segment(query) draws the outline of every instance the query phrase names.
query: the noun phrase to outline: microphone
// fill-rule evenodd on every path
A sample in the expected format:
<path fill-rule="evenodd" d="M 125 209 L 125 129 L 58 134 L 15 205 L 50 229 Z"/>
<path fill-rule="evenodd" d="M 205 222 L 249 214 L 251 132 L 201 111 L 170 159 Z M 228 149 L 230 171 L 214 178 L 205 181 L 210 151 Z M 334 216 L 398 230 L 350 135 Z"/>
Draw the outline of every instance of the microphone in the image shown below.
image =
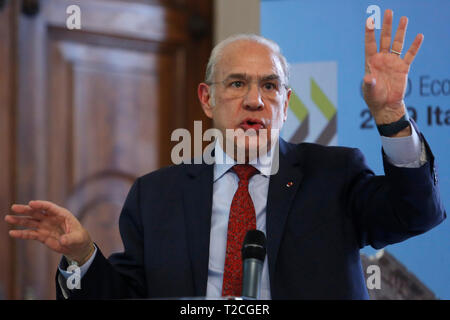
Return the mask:
<path fill-rule="evenodd" d="M 266 239 L 264 233 L 258 230 L 249 230 L 245 237 L 242 249 L 243 269 L 243 276 L 242 297 L 247 297 L 257 299 L 259 299 L 260 295 L 261 279 L 262 271 L 266 253 Z"/>

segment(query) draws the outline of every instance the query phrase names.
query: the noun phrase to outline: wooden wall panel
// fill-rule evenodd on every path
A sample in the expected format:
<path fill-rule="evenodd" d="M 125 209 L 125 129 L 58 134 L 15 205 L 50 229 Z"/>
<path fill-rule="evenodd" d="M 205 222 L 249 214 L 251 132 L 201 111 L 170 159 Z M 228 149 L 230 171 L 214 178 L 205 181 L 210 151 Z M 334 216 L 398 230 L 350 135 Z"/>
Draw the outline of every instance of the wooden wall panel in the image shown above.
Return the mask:
<path fill-rule="evenodd" d="M 12 21 L 1 20 L 0 25 L 10 27 L 0 31 L 0 44 L 11 42 L 11 46 L 5 51 L 0 45 L 0 64 L 16 62 L 16 69 L 0 69 L 0 79 L 8 88 L 0 86 L 0 101 L 6 104 L 0 108 L 1 132 L 7 134 L 0 138 L 0 147 L 7 149 L 0 156 L 9 172 L 0 176 L 0 180 L 6 187 L 0 186 L 1 208 L 35 199 L 49 200 L 67 208 L 77 216 L 106 255 L 122 249 L 117 223 L 122 205 L 132 183 L 138 176 L 170 164 L 171 133 L 174 129 L 184 127 L 192 130 L 194 120 L 203 120 L 205 130 L 211 123 L 203 114 L 196 95 L 197 84 L 203 80 L 207 60 L 211 47 L 211 2 L 207 0 L 134 1 L 130 0 L 91 0 L 87 1 L 41 0 L 39 13 L 31 17 L 21 13 L 21 0 L 13 3 L 9 12 Z M 0 258 L 9 260 L 0 267 L 0 286 L 8 281 L 7 296 L 11 298 L 55 298 L 54 275 L 61 256 L 51 252 L 40 243 L 27 241 L 11 241 L 6 236 Z M 82 12 L 82 30 L 67 30 L 65 23 L 67 5 L 78 4 Z M 8 276 L 14 275 L 15 279 L 5 280 Z"/>
<path fill-rule="evenodd" d="M 16 52 L 13 45 L 15 33 L 15 22 L 13 8 L 9 5 L 5 5 L 0 11 L 0 214 L 1 218 L 0 223 L 0 299 L 4 299 L 14 294 L 14 280 L 15 274 L 13 266 L 15 245 L 8 235 L 8 227 L 3 219 L 8 212 L 14 197 L 13 181 L 14 177 L 14 130 L 15 126 L 14 115 L 14 101 L 15 75 L 14 71 L 16 66 L 15 55 Z"/>

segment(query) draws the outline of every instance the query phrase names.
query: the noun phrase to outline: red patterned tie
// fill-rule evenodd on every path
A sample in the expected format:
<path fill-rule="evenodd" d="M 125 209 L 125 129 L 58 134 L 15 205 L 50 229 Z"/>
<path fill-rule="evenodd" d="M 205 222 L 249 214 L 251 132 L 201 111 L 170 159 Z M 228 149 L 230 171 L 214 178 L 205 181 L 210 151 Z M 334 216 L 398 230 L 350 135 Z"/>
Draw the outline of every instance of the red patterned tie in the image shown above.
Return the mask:
<path fill-rule="evenodd" d="M 226 254 L 222 290 L 222 296 L 241 296 L 242 292 L 242 267 L 241 250 L 244 238 L 248 230 L 252 230 L 256 229 L 256 218 L 254 206 L 248 190 L 249 179 L 259 171 L 251 165 L 234 165 L 233 169 L 239 178 L 239 183 L 238 188 L 233 198 L 231 205 L 228 225 Z"/>

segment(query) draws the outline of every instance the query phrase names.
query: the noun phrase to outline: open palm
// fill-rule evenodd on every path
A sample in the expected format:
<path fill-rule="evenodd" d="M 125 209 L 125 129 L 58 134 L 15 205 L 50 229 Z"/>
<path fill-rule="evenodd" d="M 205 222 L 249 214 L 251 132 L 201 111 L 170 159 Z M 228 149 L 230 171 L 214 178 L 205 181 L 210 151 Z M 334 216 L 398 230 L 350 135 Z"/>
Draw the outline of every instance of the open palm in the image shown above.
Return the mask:
<path fill-rule="evenodd" d="M 47 201 L 30 201 L 28 205 L 24 205 L 14 204 L 11 209 L 16 215 L 8 215 L 4 218 L 8 223 L 25 228 L 20 230 L 10 230 L 10 236 L 21 239 L 36 240 L 42 243 L 52 250 L 65 255 L 70 259 L 79 260 L 88 253 L 92 242 L 88 233 L 72 213 L 66 209 Z"/>
<path fill-rule="evenodd" d="M 403 46 L 408 20 L 405 16 L 401 18 L 391 49 L 391 34 L 393 15 L 392 10 L 386 10 L 384 17 L 382 31 L 380 39 L 380 50 L 378 53 L 375 37 L 374 29 L 370 27 L 370 19 L 366 25 L 365 48 L 365 73 L 363 85 L 364 98 L 377 124 L 388 123 L 398 120 L 405 112 L 405 106 L 403 100 L 405 94 L 409 69 L 423 41 L 423 34 L 417 35 L 413 43 L 403 59 L 400 56 Z"/>

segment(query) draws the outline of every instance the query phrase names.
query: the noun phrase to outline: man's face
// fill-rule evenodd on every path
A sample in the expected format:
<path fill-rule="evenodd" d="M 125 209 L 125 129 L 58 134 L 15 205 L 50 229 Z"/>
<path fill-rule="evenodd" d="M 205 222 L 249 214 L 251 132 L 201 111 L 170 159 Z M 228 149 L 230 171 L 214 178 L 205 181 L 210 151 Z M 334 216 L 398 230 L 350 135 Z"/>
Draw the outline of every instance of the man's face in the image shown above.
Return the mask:
<path fill-rule="evenodd" d="M 225 138 L 227 129 L 238 130 L 238 134 L 251 133 L 253 129 L 258 137 L 253 143 L 268 143 L 270 149 L 270 137 L 272 129 L 281 129 L 287 115 L 287 109 L 291 91 L 285 88 L 283 69 L 278 56 L 266 46 L 253 41 L 241 40 L 232 43 L 225 47 L 216 65 L 214 79 L 214 102 L 211 98 L 211 85 L 199 84 L 199 97 L 206 115 L 213 119 L 214 127 L 220 130 Z M 261 129 L 266 129 L 268 141 L 260 138 Z M 245 149 L 252 147 L 252 142 L 247 139 Z M 236 142 L 236 138 L 226 139 L 226 143 Z"/>

